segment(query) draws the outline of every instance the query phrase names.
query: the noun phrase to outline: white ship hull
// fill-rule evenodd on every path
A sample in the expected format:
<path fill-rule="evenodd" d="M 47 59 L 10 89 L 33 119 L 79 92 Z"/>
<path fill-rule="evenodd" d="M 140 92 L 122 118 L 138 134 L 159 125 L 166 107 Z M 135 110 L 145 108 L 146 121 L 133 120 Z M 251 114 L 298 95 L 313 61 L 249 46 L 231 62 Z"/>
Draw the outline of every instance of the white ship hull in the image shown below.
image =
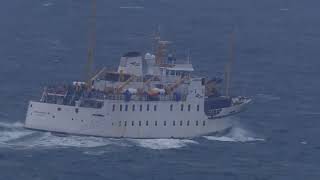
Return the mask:
<path fill-rule="evenodd" d="M 207 117 L 203 110 L 203 104 L 199 104 L 199 110 L 196 104 L 191 104 L 190 111 L 187 103 L 183 105 L 185 109 L 181 110 L 181 102 L 143 102 L 145 101 L 137 102 L 133 101 L 120 103 L 119 101 L 106 100 L 102 109 L 70 106 L 30 101 L 26 118 L 25 127 L 31 129 L 72 134 L 96 136 L 122 138 L 122 137 L 129 138 L 190 138 L 213 133 L 220 132 L 232 127 L 234 122 L 227 116 L 241 111 L 247 103 L 242 104 L 221 109 L 217 115 L 213 117 Z M 120 105 L 123 107 L 120 112 Z M 140 105 L 143 106 L 140 112 Z M 149 104 L 149 110 L 146 109 Z M 172 104 L 173 108 L 169 109 Z"/>

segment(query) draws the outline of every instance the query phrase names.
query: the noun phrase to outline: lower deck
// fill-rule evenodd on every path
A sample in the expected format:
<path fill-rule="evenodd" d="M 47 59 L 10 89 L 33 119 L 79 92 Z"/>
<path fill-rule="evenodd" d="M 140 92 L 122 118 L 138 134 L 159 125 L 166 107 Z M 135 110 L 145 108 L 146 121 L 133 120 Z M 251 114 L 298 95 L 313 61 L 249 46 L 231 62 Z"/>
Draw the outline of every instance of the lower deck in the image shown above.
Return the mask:
<path fill-rule="evenodd" d="M 112 137 L 147 138 L 179 138 L 192 137 L 224 130 L 232 126 L 232 122 L 228 118 L 212 119 L 208 119 L 202 110 L 201 104 L 199 104 L 199 112 L 196 105 L 192 105 L 188 112 L 188 105 L 183 105 L 187 107 L 185 111 L 181 107 L 181 103 L 176 102 L 172 103 L 156 104 L 142 104 L 142 111 L 140 111 L 140 104 L 129 103 L 109 102 L 104 107 L 99 109 L 93 108 L 85 108 L 37 102 L 30 102 L 25 125 L 27 128 L 65 133 L 86 135 Z M 133 110 L 132 106 L 138 108 Z"/>

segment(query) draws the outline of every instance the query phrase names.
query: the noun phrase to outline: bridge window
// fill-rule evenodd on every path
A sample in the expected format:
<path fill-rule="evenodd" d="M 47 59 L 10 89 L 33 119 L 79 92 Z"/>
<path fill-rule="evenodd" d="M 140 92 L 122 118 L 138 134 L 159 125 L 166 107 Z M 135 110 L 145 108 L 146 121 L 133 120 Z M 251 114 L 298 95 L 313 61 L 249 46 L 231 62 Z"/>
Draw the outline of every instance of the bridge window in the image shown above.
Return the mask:
<path fill-rule="evenodd" d="M 122 105 L 120 105 L 120 111 L 122 111 Z"/>
<path fill-rule="evenodd" d="M 188 107 L 188 111 L 192 110 L 191 109 L 191 105 L 189 103 Z"/>
<path fill-rule="evenodd" d="M 157 111 L 157 107 L 158 106 L 154 105 L 154 111 Z"/>
<path fill-rule="evenodd" d="M 135 105 L 133 103 L 132 107 L 132 111 L 135 111 Z"/>
<path fill-rule="evenodd" d="M 115 106 L 116 108 L 115 104 L 113 104 L 112 109 L 112 111 L 115 111 Z"/>
<path fill-rule="evenodd" d="M 183 103 L 182 105 L 181 103 L 181 111 L 183 111 L 184 107 Z"/>
<path fill-rule="evenodd" d="M 128 105 L 126 103 L 125 107 L 125 111 L 128 111 Z"/>
<path fill-rule="evenodd" d="M 140 105 L 140 113 L 142 111 L 143 107 L 144 106 Z"/>

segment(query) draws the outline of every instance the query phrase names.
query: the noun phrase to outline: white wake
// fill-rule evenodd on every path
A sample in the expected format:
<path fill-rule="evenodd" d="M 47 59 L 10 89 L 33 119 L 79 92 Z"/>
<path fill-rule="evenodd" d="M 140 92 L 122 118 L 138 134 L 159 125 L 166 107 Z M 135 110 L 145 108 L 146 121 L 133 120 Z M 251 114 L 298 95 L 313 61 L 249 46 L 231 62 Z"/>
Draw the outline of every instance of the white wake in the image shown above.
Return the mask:
<path fill-rule="evenodd" d="M 0 122 L 0 146 L 19 148 L 38 148 L 66 148 L 70 147 L 87 148 L 99 148 L 99 154 L 105 151 L 101 151 L 101 149 L 111 145 L 125 147 L 137 146 L 139 147 L 156 150 L 173 149 L 177 149 L 190 146 L 191 145 L 195 145 L 199 143 L 195 140 L 185 139 L 120 139 L 84 136 L 75 136 L 71 135 L 65 136 L 58 136 L 49 132 L 41 132 L 29 130 L 23 128 L 23 123 L 19 122 L 11 123 Z M 203 136 L 208 140 L 220 141 L 227 142 L 241 142 L 264 141 L 264 139 L 260 138 L 249 132 L 239 127 L 237 127 L 232 129 L 229 133 L 222 136 Z M 92 152 L 95 154 L 97 152 Z"/>
<path fill-rule="evenodd" d="M 130 140 L 139 146 L 146 148 L 153 149 L 161 150 L 166 149 L 175 149 L 185 147 L 189 145 L 190 144 L 199 144 L 196 141 L 187 139 L 132 139 Z"/>
<path fill-rule="evenodd" d="M 81 136 L 68 135 L 66 136 L 60 136 L 53 133 L 47 132 L 41 132 L 29 130 L 23 128 L 23 123 L 19 122 L 11 123 L 0 122 L 0 145 L 9 147 L 24 148 L 65 148 L 69 147 L 90 148 L 94 148 L 107 146 L 111 145 L 124 146 L 137 146 L 150 149 L 156 149 L 160 150 L 165 149 L 175 149 L 185 147 L 191 144 L 197 144 L 197 142 L 193 140 L 183 139 L 125 139 L 105 138 L 101 137 Z"/>
<path fill-rule="evenodd" d="M 265 141 L 265 139 L 258 137 L 252 133 L 242 128 L 238 127 L 235 127 L 231 129 L 230 132 L 222 136 L 205 136 L 203 137 L 209 140 L 219 141 L 228 142 L 246 142 L 261 141 Z"/>

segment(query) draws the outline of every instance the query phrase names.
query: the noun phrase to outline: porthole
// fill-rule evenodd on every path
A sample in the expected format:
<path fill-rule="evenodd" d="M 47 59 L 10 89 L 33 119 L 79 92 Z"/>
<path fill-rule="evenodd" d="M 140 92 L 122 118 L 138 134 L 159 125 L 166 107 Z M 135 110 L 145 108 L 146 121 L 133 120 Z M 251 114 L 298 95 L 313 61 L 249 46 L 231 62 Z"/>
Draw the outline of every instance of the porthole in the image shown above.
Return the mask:
<path fill-rule="evenodd" d="M 59 111 L 61 111 L 61 108 L 59 107 L 56 109 Z"/>
<path fill-rule="evenodd" d="M 77 109 L 76 107 L 75 112 L 78 113 L 79 111 L 78 107 Z"/>
<path fill-rule="evenodd" d="M 30 104 L 30 107 L 32 107 L 32 104 Z"/>
<path fill-rule="evenodd" d="M 55 116 L 52 116 L 52 118 L 55 118 Z"/>

